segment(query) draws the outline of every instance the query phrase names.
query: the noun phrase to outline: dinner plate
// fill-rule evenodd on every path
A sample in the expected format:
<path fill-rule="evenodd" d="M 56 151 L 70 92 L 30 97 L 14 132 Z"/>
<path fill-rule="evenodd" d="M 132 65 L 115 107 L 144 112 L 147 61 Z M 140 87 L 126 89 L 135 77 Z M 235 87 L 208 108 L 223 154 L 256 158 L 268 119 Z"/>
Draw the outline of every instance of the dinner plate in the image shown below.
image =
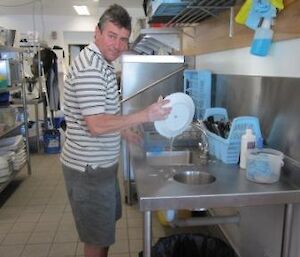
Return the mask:
<path fill-rule="evenodd" d="M 178 92 L 167 96 L 165 99 L 169 99 L 171 101 L 165 106 L 170 106 L 172 109 L 167 119 L 159 121 L 155 121 L 154 124 L 155 128 L 159 134 L 165 137 L 170 138 L 174 137 L 180 134 L 185 131 L 193 119 L 195 110 L 195 106 L 193 101 L 189 95 L 180 92 Z"/>

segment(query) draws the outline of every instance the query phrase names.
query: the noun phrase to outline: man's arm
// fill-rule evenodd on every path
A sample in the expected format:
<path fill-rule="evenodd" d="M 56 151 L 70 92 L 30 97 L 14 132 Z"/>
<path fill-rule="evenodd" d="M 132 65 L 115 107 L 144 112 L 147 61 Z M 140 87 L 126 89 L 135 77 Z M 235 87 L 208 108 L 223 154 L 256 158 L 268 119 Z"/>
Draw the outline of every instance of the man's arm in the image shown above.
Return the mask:
<path fill-rule="evenodd" d="M 85 116 L 85 120 L 90 133 L 94 136 L 107 133 L 118 131 L 140 124 L 148 122 L 152 122 L 157 120 L 161 120 L 165 119 L 169 114 L 172 108 L 163 106 L 169 102 L 169 100 L 161 100 L 157 102 L 138 112 L 132 114 L 126 115 L 113 115 L 101 114 Z"/>

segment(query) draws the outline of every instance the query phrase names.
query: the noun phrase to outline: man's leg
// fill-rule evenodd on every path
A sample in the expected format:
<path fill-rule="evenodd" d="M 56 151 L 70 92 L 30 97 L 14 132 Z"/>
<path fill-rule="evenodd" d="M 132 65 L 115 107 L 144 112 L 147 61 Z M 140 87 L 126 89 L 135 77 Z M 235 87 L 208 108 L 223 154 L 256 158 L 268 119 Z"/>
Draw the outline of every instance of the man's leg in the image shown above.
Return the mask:
<path fill-rule="evenodd" d="M 84 256 L 87 257 L 107 257 L 108 255 L 108 247 L 105 247 L 105 248 L 85 243 L 84 246 Z"/>

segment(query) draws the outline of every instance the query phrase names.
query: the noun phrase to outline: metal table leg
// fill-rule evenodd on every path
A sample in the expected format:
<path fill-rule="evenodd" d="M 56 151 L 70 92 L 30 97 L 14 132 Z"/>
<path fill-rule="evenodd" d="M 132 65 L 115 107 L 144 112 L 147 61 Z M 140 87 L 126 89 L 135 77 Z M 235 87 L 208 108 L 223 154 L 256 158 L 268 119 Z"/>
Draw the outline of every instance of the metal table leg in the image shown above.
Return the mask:
<path fill-rule="evenodd" d="M 144 244 L 143 248 L 144 255 L 142 256 L 147 257 L 151 257 L 152 238 L 152 212 L 150 211 L 145 211 L 144 214 Z"/>
<path fill-rule="evenodd" d="M 39 113 L 38 106 L 39 102 L 37 100 L 34 105 L 35 110 L 35 114 L 36 128 L 36 133 L 37 138 L 36 140 L 37 150 L 38 154 L 40 152 L 40 148 L 39 139 L 40 138 L 39 131 Z"/>
<path fill-rule="evenodd" d="M 283 236 L 282 248 L 282 252 L 281 256 L 284 257 L 289 257 L 290 244 L 292 224 L 293 218 L 293 204 L 290 203 L 285 205 L 284 223 Z"/>

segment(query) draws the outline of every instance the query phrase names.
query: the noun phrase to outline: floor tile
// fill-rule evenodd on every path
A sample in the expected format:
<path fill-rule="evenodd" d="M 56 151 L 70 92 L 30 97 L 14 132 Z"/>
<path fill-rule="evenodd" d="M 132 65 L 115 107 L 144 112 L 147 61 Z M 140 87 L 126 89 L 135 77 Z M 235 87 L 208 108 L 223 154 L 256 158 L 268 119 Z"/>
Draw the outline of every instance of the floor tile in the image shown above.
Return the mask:
<path fill-rule="evenodd" d="M 58 229 L 60 221 L 59 220 L 57 221 L 49 221 L 45 222 L 43 221 L 39 221 L 36 225 L 34 229 L 34 231 L 38 232 L 38 231 L 42 232 L 43 231 L 56 231 Z"/>
<path fill-rule="evenodd" d="M 130 252 L 138 252 L 143 250 L 143 239 L 130 239 L 129 242 L 129 246 Z"/>
<path fill-rule="evenodd" d="M 4 233 L 0 232 L 0 246 L 2 241 L 5 237 L 6 235 L 6 233 Z"/>
<path fill-rule="evenodd" d="M 144 218 L 140 217 L 131 218 L 129 217 L 127 220 L 129 229 L 131 227 L 143 227 L 143 219 Z"/>
<path fill-rule="evenodd" d="M 76 252 L 77 242 L 71 242 L 67 243 L 56 243 L 52 244 L 50 249 L 49 256 L 50 257 L 68 256 L 74 255 L 72 256 L 74 256 Z"/>
<path fill-rule="evenodd" d="M 29 240 L 28 241 L 29 244 L 35 244 L 48 243 L 52 243 L 54 239 L 55 233 L 54 231 L 46 231 L 42 232 L 33 232 L 30 236 Z"/>
<path fill-rule="evenodd" d="M 2 245 L 15 245 L 26 244 L 29 238 L 31 233 L 27 232 L 23 232 L 25 233 L 8 233 L 5 237 L 2 242 Z"/>
<path fill-rule="evenodd" d="M 51 244 L 27 244 L 22 252 L 21 257 L 47 257 L 50 249 Z"/>
<path fill-rule="evenodd" d="M 143 228 L 141 227 L 129 227 L 128 230 L 129 239 L 141 239 L 142 236 L 143 238 Z"/>
<path fill-rule="evenodd" d="M 19 257 L 24 248 L 24 245 L 20 245 L 18 246 L 12 245 L 14 246 L 10 245 L 12 246 L 0 246 L 0 249 L 1 257 Z"/>
<path fill-rule="evenodd" d="M 110 252 L 111 254 L 122 253 L 129 253 L 129 245 L 128 240 L 117 240 L 115 244 L 110 247 Z"/>
<path fill-rule="evenodd" d="M 75 233 L 72 231 L 58 231 L 55 236 L 54 241 L 56 243 L 74 242 L 77 242 L 78 240 L 78 236 L 76 232 Z"/>
<path fill-rule="evenodd" d="M 36 225 L 36 223 L 34 222 L 16 222 L 13 226 L 10 232 L 12 233 L 29 232 L 33 231 Z"/>

